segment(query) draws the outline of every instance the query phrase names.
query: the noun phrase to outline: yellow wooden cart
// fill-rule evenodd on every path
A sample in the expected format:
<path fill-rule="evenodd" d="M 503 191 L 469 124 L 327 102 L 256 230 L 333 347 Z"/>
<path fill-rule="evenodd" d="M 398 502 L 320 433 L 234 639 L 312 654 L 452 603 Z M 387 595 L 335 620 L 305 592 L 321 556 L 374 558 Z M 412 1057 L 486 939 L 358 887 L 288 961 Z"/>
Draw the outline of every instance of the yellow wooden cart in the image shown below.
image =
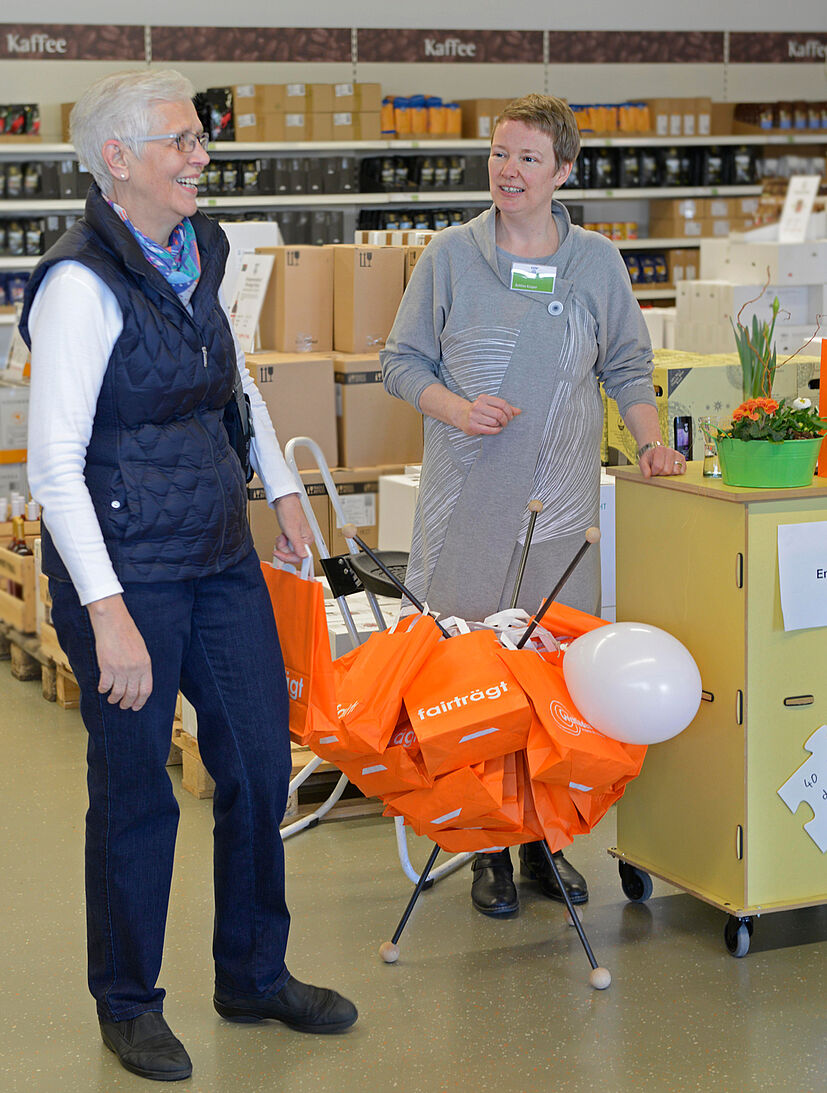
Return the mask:
<path fill-rule="evenodd" d="M 793 814 L 777 791 L 810 757 L 803 744 L 827 719 L 827 628 L 784 631 L 781 609 L 777 545 L 777 526 L 827 520 L 827 479 L 816 478 L 810 487 L 766 490 L 729 487 L 702 475 L 702 463 L 691 462 L 685 476 L 643 480 L 637 468 L 616 468 L 617 619 L 644 622 L 666 629 L 689 648 L 701 672 L 704 700 L 694 721 L 680 736 L 650 748 L 640 777 L 629 785 L 617 811 L 617 846 L 609 852 L 618 859 L 623 890 L 630 900 L 641 902 L 650 896 L 654 875 L 729 913 L 724 940 L 733 956 L 746 956 L 757 915 L 827 903 L 827 858 L 802 826 L 813 814 L 804 804 Z"/>

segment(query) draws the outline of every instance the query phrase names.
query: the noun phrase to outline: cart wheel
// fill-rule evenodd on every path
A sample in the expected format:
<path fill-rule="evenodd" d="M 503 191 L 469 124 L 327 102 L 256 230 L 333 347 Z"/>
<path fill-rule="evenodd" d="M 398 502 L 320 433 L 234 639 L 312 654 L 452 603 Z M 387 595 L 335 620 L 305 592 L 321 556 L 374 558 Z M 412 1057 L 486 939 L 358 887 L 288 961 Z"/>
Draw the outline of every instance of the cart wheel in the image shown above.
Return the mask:
<path fill-rule="evenodd" d="M 646 901 L 651 897 L 653 889 L 653 883 L 649 874 L 623 861 L 619 861 L 618 865 L 622 889 L 627 898 L 632 902 L 641 903 Z"/>
<path fill-rule="evenodd" d="M 726 922 L 724 933 L 724 938 L 727 949 L 731 955 L 737 958 L 741 958 L 747 955 L 753 931 L 753 923 L 751 918 L 740 918 L 731 915 Z"/>

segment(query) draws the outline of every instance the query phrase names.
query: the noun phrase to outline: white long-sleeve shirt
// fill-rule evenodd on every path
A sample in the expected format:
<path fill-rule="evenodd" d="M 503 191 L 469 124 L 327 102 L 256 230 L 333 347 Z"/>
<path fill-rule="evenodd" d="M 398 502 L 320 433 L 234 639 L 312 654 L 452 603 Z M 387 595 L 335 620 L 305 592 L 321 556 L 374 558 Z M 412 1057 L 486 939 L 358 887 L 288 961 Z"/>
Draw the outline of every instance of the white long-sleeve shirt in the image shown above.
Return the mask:
<path fill-rule="evenodd" d="M 83 605 L 123 591 L 109 557 L 84 476 L 85 461 L 99 394 L 110 356 L 123 328 L 122 312 L 112 291 L 97 275 L 79 262 L 65 261 L 53 266 L 44 278 L 31 309 L 29 320 L 32 354 L 27 471 L 31 495 L 42 505 L 49 530 Z M 255 435 L 251 448 L 251 462 L 263 483 L 271 507 L 278 498 L 297 491 L 297 485 L 283 457 L 267 408 L 246 365 L 243 351 L 233 333 L 237 367 L 251 404 Z M 226 301 L 220 296 L 221 306 L 227 311 Z"/>

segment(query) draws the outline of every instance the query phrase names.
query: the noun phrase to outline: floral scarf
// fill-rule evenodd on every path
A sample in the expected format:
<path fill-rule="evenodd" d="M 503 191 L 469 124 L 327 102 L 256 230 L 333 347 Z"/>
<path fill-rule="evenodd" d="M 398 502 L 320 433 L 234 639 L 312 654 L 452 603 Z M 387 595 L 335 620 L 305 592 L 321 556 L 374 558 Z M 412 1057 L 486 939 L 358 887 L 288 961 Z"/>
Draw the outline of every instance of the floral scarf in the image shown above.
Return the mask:
<path fill-rule="evenodd" d="M 156 268 L 179 295 L 189 295 L 200 277 L 201 265 L 195 234 L 190 219 L 186 218 L 173 229 L 166 247 L 159 244 L 147 236 L 132 224 L 123 208 L 107 198 L 108 203 L 136 238 L 146 259 Z"/>

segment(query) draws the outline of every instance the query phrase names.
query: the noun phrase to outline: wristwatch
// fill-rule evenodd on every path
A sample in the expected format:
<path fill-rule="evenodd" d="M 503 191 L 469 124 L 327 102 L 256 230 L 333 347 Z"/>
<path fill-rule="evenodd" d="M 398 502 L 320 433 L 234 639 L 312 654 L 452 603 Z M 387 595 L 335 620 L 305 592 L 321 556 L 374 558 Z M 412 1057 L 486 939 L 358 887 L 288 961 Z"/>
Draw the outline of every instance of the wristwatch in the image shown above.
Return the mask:
<path fill-rule="evenodd" d="M 648 451 L 657 447 L 664 446 L 660 440 L 649 442 L 643 445 L 637 450 L 636 457 L 638 461 L 641 459 L 642 455 Z"/>

